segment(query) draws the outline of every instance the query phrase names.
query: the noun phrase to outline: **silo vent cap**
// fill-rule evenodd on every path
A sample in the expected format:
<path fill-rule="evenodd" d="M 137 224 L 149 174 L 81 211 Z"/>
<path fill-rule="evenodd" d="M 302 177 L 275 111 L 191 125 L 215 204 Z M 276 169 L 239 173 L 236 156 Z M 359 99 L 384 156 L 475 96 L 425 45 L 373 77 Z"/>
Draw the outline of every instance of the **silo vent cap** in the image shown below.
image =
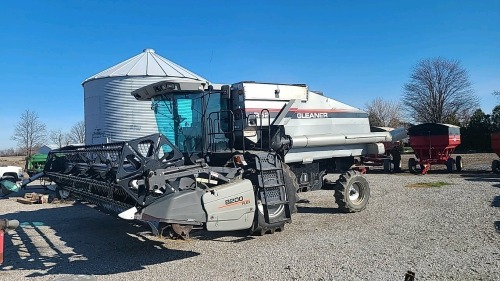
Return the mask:
<path fill-rule="evenodd" d="M 155 50 L 150 48 L 147 48 L 142 51 L 144 52 L 151 53 L 155 53 Z"/>

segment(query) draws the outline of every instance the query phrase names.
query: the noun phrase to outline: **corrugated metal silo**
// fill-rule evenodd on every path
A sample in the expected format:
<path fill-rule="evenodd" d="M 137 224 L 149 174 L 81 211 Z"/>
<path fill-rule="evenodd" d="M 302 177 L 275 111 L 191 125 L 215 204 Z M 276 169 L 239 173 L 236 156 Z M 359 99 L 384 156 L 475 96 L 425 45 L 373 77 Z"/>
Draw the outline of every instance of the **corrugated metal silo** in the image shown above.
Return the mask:
<path fill-rule="evenodd" d="M 158 132 L 157 126 L 150 102 L 137 101 L 130 93 L 139 88 L 156 82 L 168 80 L 186 82 L 192 81 L 197 82 L 209 83 L 206 79 L 160 56 L 152 49 L 145 49 L 143 52 L 127 60 L 109 68 L 85 80 L 82 84 L 84 88 L 84 103 L 85 125 L 86 134 L 85 139 L 86 144 L 93 144 L 109 142 L 124 141 Z"/>

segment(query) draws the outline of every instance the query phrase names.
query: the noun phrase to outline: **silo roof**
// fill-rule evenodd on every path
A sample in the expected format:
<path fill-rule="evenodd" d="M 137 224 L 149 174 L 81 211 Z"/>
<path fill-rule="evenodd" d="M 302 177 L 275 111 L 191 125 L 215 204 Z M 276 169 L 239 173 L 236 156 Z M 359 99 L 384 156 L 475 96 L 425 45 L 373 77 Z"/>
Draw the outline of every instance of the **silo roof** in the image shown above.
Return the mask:
<path fill-rule="evenodd" d="M 174 63 L 155 53 L 154 49 L 144 49 L 143 52 L 94 75 L 86 79 L 82 84 L 84 84 L 89 81 L 103 78 L 114 77 L 141 76 L 172 77 L 183 78 L 202 81 L 208 81 L 208 80 Z"/>

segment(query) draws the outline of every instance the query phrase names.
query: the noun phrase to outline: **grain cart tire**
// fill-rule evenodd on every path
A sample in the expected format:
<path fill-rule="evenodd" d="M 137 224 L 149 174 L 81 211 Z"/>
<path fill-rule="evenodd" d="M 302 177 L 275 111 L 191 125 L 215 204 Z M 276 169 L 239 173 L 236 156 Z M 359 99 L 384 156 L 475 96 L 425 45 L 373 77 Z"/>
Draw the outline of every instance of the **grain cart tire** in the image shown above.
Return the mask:
<path fill-rule="evenodd" d="M 462 171 L 463 165 L 462 157 L 460 156 L 456 156 L 455 161 L 456 172 L 457 171 L 459 172 Z"/>
<path fill-rule="evenodd" d="M 500 161 L 498 160 L 493 160 L 492 163 L 492 171 L 497 174 L 500 174 Z"/>
<path fill-rule="evenodd" d="M 399 149 L 399 148 L 397 149 L 393 149 L 391 152 L 393 168 L 393 172 L 401 172 L 402 165 L 401 164 L 401 153 Z"/>
<path fill-rule="evenodd" d="M 392 164 L 390 159 L 384 159 L 383 162 L 383 166 L 384 172 L 388 173 L 392 172 L 391 166 Z"/>
<path fill-rule="evenodd" d="M 342 174 L 339 178 L 336 183 L 334 196 L 336 202 L 341 210 L 345 212 L 357 212 L 361 211 L 365 209 L 368 203 L 370 195 L 370 190 L 368 182 L 360 172 L 351 170 Z"/>
<path fill-rule="evenodd" d="M 455 163 L 454 159 L 450 157 L 451 158 L 448 158 L 446 162 L 447 172 L 451 173 L 452 171 L 453 173 L 453 170 Z"/>
<path fill-rule="evenodd" d="M 296 203 L 298 200 L 298 196 L 297 192 L 300 188 L 296 176 L 293 172 L 288 165 L 283 163 L 283 165 L 284 181 L 285 181 L 287 197 L 289 202 L 290 210 L 293 213 L 297 213 L 297 210 Z"/>
<path fill-rule="evenodd" d="M 409 171 L 413 174 L 417 174 L 416 167 L 416 162 L 415 158 L 410 158 L 408 161 L 408 167 Z"/>

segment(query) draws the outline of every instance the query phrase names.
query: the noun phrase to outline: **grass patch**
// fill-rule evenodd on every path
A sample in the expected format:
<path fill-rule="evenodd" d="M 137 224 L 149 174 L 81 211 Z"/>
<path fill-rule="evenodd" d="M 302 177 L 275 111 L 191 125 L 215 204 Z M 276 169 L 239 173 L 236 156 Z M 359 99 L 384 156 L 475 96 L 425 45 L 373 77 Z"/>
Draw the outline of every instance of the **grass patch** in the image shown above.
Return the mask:
<path fill-rule="evenodd" d="M 437 181 L 433 182 L 423 182 L 411 184 L 410 184 L 406 187 L 415 188 L 427 188 L 440 187 L 448 185 L 452 184 L 451 183 L 440 181 Z"/>

